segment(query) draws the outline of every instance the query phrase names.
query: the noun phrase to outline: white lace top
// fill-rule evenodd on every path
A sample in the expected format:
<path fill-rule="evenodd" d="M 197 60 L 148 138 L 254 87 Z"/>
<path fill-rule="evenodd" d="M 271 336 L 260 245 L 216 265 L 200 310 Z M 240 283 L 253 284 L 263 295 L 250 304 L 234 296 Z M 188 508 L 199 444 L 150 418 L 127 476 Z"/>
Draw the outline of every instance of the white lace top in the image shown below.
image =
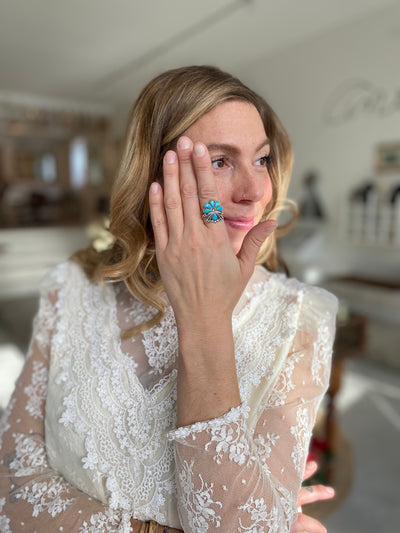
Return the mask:
<path fill-rule="evenodd" d="M 121 341 L 121 331 L 153 316 L 154 311 L 133 298 L 122 284 L 107 284 L 102 287 L 88 281 L 79 266 L 69 262 L 58 266 L 45 280 L 27 361 L 0 427 L 0 532 L 130 532 L 130 516 L 143 520 L 152 520 L 190 532 L 286 532 L 296 517 L 296 505 L 311 433 L 319 403 L 328 383 L 337 299 L 327 292 L 257 267 L 234 313 L 233 326 L 237 367 L 242 403 L 221 417 L 176 429 L 176 388 L 178 345 L 173 313 L 171 308 L 158 325 L 133 338 Z"/>

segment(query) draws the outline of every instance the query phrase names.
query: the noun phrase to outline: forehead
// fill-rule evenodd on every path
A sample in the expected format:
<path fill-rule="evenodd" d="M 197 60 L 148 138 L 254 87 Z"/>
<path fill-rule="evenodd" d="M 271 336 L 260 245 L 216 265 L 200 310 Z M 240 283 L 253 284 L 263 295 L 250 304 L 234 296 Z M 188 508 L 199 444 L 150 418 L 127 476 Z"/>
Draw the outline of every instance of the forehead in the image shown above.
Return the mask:
<path fill-rule="evenodd" d="M 267 137 L 262 120 L 256 108 L 250 103 L 242 101 L 229 101 L 220 104 L 210 111 L 201 117 L 191 126 L 186 130 L 185 134 L 192 138 L 193 142 L 201 141 L 207 144 L 223 140 L 227 142 L 238 140 L 251 139 L 255 142 L 259 142 Z"/>

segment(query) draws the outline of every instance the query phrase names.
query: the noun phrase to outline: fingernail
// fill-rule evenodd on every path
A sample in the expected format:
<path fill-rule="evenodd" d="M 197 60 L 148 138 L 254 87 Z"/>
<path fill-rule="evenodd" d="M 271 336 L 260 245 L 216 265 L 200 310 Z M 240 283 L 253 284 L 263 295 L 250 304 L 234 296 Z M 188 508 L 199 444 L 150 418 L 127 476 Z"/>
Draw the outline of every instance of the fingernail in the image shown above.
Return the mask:
<path fill-rule="evenodd" d="M 178 142 L 180 148 L 183 149 L 188 149 L 190 146 L 190 142 L 189 138 L 185 137 L 181 137 Z"/>
<path fill-rule="evenodd" d="M 277 227 L 278 225 L 277 221 L 273 220 L 267 220 L 265 226 L 265 233 L 269 234 L 273 232 Z"/>
<path fill-rule="evenodd" d="M 204 144 L 200 143 L 196 143 L 194 146 L 194 151 L 196 155 L 196 156 L 201 157 L 205 154 L 205 148 Z"/>
<path fill-rule="evenodd" d="M 165 161 L 169 164 L 174 163 L 176 158 L 176 155 L 174 151 L 168 151 L 165 156 Z"/>
<path fill-rule="evenodd" d="M 158 191 L 159 184 L 155 182 L 153 182 L 150 187 L 150 191 L 152 194 L 156 194 Z"/>
<path fill-rule="evenodd" d="M 329 494 L 333 495 L 335 494 L 335 490 L 331 487 L 326 487 L 326 492 Z"/>

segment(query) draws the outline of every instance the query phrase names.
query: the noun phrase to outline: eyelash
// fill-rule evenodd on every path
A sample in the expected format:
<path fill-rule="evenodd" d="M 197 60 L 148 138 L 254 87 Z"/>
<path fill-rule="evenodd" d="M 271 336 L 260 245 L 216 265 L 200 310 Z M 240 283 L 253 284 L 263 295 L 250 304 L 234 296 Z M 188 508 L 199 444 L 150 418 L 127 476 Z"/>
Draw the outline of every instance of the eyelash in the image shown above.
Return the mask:
<path fill-rule="evenodd" d="M 272 155 L 270 154 L 267 155 L 262 157 L 257 161 L 259 161 L 263 159 L 265 160 L 265 165 L 266 167 L 270 164 L 272 159 Z"/>
<path fill-rule="evenodd" d="M 220 157 L 213 158 L 211 161 L 212 165 L 220 161 L 224 163 L 224 166 L 227 162 L 228 160 L 229 159 L 224 156 L 218 156 Z M 257 161 L 265 160 L 265 165 L 260 165 L 267 167 L 271 162 L 272 158 L 271 154 L 269 154 L 258 159 Z M 222 167 L 213 167 L 216 168 L 224 168 Z"/>
<path fill-rule="evenodd" d="M 211 160 L 211 164 L 214 165 L 214 164 L 219 162 L 223 162 L 224 164 L 225 165 L 227 161 L 227 158 L 226 158 L 222 156 L 214 158 Z M 213 167 L 216 168 L 223 168 L 221 167 Z"/>

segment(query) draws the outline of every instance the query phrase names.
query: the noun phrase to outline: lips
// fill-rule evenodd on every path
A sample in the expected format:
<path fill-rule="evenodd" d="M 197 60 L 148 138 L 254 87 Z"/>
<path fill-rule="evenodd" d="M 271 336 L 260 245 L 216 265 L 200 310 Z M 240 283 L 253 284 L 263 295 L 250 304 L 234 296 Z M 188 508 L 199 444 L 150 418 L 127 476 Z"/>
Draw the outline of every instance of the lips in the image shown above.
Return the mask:
<path fill-rule="evenodd" d="M 246 231 L 248 231 L 253 227 L 254 223 L 254 217 L 246 217 L 234 218 L 224 217 L 224 220 L 225 224 L 237 230 Z"/>

